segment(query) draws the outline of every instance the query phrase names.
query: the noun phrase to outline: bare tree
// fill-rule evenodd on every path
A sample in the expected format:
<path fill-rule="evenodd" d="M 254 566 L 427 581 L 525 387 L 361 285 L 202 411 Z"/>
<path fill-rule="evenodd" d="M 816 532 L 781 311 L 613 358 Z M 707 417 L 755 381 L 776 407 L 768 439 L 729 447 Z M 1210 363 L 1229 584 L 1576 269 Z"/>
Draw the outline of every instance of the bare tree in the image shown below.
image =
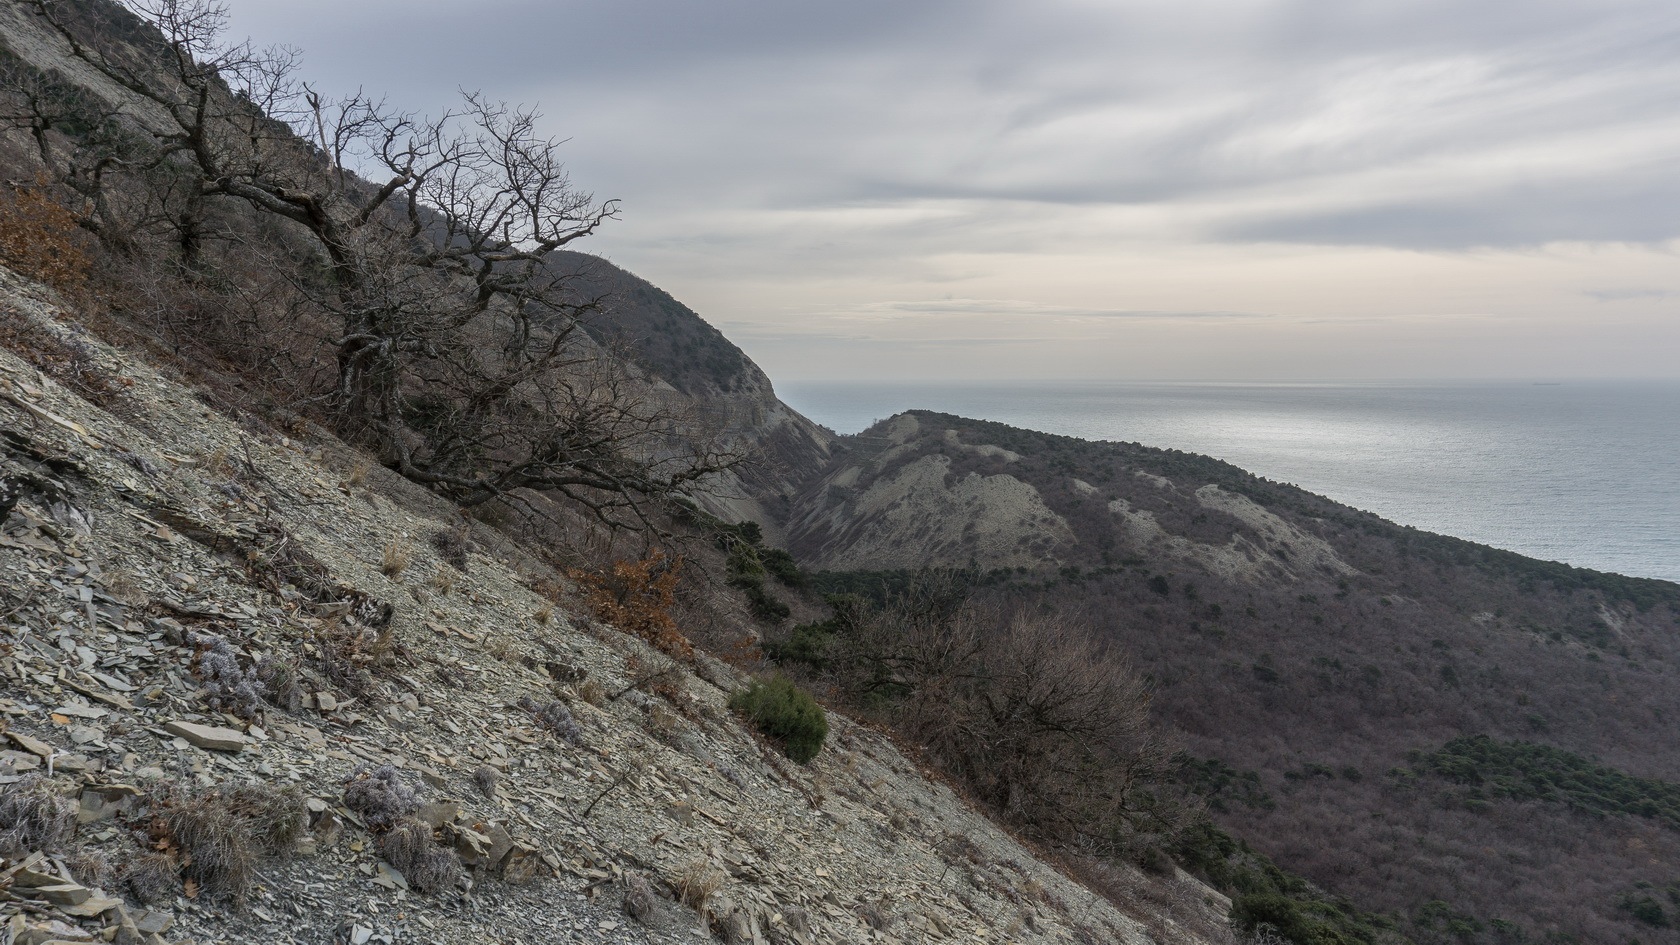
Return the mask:
<path fill-rule="evenodd" d="M 927 573 L 889 605 L 876 609 L 836 608 L 845 617 L 835 636 L 839 651 L 829 662 L 834 679 L 863 706 L 883 707 L 890 722 L 925 748 L 951 774 L 1002 815 L 1040 836 L 1093 856 L 1118 856 L 1177 828 L 1184 812 L 1166 798 L 1174 748 L 1150 717 L 1150 688 L 1088 618 L 1075 613 L 1007 609 L 968 597 L 959 577 Z"/>
<path fill-rule="evenodd" d="M 595 232 L 618 208 L 570 185 L 556 140 L 540 134 L 538 113 L 465 92 L 459 108 L 433 119 L 400 112 L 363 93 L 331 100 L 299 81 L 297 52 L 221 42 L 227 12 L 218 0 L 130 0 L 129 7 L 155 27 L 154 50 L 114 47 L 63 0 L 28 0 L 80 58 L 156 112 L 146 123 L 152 166 L 166 166 L 186 184 L 170 193 L 168 220 L 182 263 L 190 272 L 203 268 L 211 209 L 227 202 L 290 228 L 280 241 L 242 236 L 243 250 L 282 255 L 299 241 L 321 264 L 289 267 L 298 303 L 330 329 L 335 382 L 317 398 L 345 434 L 374 450 L 394 469 L 469 506 L 529 489 L 558 493 L 586 505 L 605 521 L 646 520 L 643 503 L 683 491 L 743 458 L 645 392 L 648 386 L 580 331 L 580 320 L 599 312 L 601 300 L 576 293 L 546 262 L 551 253 Z"/>

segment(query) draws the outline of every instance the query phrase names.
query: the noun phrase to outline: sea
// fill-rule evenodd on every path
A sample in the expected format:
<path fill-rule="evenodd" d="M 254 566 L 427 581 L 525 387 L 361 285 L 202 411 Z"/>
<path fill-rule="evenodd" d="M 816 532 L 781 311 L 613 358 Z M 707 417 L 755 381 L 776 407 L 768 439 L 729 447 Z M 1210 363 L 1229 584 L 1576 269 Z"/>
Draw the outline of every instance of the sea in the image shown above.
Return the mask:
<path fill-rule="evenodd" d="M 1578 567 L 1680 582 L 1680 381 L 1293 383 L 1204 383 L 1024 382 L 989 383 L 783 382 L 776 385 L 784 401 L 838 433 L 855 433 L 906 409 L 927 409 L 1092 440 L 1127 441 L 1215 456 L 1268 479 L 1287 482 L 1396 522 Z"/>

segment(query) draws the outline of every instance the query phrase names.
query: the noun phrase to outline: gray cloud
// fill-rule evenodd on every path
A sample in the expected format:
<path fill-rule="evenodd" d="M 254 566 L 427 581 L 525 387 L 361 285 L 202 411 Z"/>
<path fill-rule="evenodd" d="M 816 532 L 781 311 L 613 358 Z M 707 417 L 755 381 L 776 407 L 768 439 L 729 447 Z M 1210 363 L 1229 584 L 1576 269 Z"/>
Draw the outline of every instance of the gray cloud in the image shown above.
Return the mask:
<path fill-rule="evenodd" d="M 1365 190 L 1351 205 L 1308 214 L 1285 209 L 1209 223 L 1209 235 L 1229 239 L 1340 241 L 1394 245 L 1532 244 L 1559 239 L 1663 239 L 1680 233 L 1674 195 L 1654 165 L 1680 158 L 1680 140 L 1647 141 L 1604 152 L 1590 142 L 1638 128 L 1674 128 L 1672 104 L 1680 93 L 1680 27 L 1668 2 L 1386 3 L 1369 0 L 1278 0 L 1270 3 L 1086 4 L 819 2 L 636 0 L 456 4 L 367 0 L 355 4 L 234 2 L 238 23 L 269 39 L 298 41 L 340 87 L 388 84 L 398 99 L 435 108 L 459 85 L 545 103 L 557 129 L 573 135 L 580 182 L 658 212 L 720 199 L 766 210 L 920 200 L 1092 204 L 1242 203 L 1256 187 L 1310 189 L 1343 176 L 1434 164 L 1436 194 Z M 1487 166 L 1514 149 L 1564 155 L 1543 166 L 1517 166 L 1514 179 L 1490 183 Z M 1632 169 L 1608 195 L 1584 194 L 1567 183 L 1587 170 L 1605 178 Z"/>
<path fill-rule="evenodd" d="M 1661 289 L 1628 287 L 1626 288 L 1594 289 L 1583 290 L 1583 294 L 1599 302 L 1611 302 L 1641 300 L 1659 300 L 1671 297 L 1674 293 Z"/>
<path fill-rule="evenodd" d="M 239 32 L 304 47 L 307 72 L 326 88 L 384 90 L 400 105 L 436 111 L 462 86 L 542 106 L 580 187 L 624 200 L 624 219 L 585 246 L 655 280 L 711 315 L 749 321 L 814 318 L 812 344 L 832 314 L 951 294 L 1022 299 L 1019 308 L 972 310 L 1027 333 L 1050 316 L 1193 326 L 1258 310 L 1299 311 L 1299 298 L 1268 295 L 1277 279 L 1248 264 L 1280 247 L 1333 248 L 1325 266 L 1347 266 L 1354 247 L 1384 249 L 1393 257 L 1357 256 L 1369 283 L 1317 312 L 1362 310 L 1371 291 L 1391 291 L 1398 311 L 1464 310 L 1449 284 L 1437 298 L 1377 270 L 1419 252 L 1487 264 L 1488 251 L 1532 255 L 1557 244 L 1661 245 L 1680 236 L 1680 117 L 1680 23 L 1671 0 L 1184 0 L 1180 2 L 797 0 L 356 0 L 230 0 Z M 1450 270 L 1480 307 L 1500 278 L 1513 300 L 1535 282 L 1504 263 L 1471 276 L 1469 263 Z M 1560 288 L 1557 298 L 1594 298 L 1592 286 L 1664 282 L 1641 273 L 1595 271 L 1582 262 L 1582 284 Z M 1177 273 L 1183 292 L 1141 288 L 1154 272 Z M 1132 275 L 1101 282 L 1106 259 Z"/>

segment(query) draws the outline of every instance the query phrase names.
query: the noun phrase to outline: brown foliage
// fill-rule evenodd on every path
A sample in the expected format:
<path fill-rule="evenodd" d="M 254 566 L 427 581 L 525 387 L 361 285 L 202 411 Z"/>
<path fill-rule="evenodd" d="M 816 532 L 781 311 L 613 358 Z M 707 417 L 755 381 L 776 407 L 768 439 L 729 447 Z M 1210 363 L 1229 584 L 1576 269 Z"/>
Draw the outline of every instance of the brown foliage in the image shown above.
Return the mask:
<path fill-rule="evenodd" d="M 45 283 L 62 292 L 84 287 L 91 262 L 85 233 L 79 228 L 75 214 L 55 198 L 48 184 L 43 181 L 29 186 L 14 186 L 9 193 L 0 193 L 0 258 L 22 275 Z"/>
<path fill-rule="evenodd" d="M 586 601 L 598 618 L 642 639 L 668 655 L 685 660 L 693 658 L 693 646 L 678 629 L 671 612 L 683 562 L 682 557 L 670 558 L 656 549 L 641 560 L 622 560 L 614 563 L 609 571 L 572 570 L 569 574 L 583 589 Z"/>

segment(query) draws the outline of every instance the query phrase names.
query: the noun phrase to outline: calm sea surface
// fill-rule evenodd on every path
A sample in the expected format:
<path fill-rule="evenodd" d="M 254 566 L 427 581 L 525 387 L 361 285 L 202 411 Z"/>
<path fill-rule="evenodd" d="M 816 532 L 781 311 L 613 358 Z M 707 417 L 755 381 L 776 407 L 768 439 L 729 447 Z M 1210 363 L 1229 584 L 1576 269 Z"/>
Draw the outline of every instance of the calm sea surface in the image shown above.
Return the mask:
<path fill-rule="evenodd" d="M 1349 385 L 1341 384 L 1238 385 L 1222 384 L 1020 383 L 989 385 L 782 382 L 777 392 L 799 411 L 841 433 L 854 433 L 907 408 L 929 409 L 1086 439 L 1126 441 L 1208 454 L 1268 478 L 1288 482 L 1400 523 L 1588 568 L 1680 581 L 1680 382 L 1614 382 Z"/>

